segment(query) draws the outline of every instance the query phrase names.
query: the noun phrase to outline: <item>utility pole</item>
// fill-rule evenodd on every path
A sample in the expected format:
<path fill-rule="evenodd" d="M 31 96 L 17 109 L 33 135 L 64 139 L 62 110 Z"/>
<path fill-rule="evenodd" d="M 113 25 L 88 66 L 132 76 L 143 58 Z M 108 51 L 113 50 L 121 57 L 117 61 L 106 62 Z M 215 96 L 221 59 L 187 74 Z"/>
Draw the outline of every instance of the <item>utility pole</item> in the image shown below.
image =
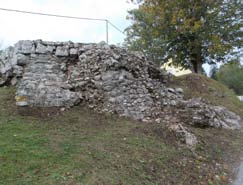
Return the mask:
<path fill-rule="evenodd" d="M 109 44 L 109 29 L 108 31 L 109 27 L 109 23 L 107 19 L 106 21 L 106 43 Z"/>

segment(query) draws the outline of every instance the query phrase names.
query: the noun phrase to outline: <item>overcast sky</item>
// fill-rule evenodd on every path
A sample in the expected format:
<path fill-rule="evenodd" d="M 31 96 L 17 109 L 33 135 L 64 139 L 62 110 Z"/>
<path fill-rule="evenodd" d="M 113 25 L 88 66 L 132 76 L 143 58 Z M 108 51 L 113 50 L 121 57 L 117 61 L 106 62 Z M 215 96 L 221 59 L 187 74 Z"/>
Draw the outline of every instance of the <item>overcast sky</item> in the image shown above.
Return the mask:
<path fill-rule="evenodd" d="M 34 39 L 38 39 L 54 41 L 66 41 L 70 40 L 76 42 L 98 42 L 106 40 L 106 29 L 105 22 L 77 20 L 59 18 L 17 13 L 0 11 L 0 41 L 4 47 L 15 44 L 19 40 Z M 126 18 L 128 10 L 136 7 L 125 0 L 0 0 L 0 8 L 5 8 L 29 11 L 72 16 L 107 19 L 118 27 L 123 30 L 129 25 L 129 21 Z M 113 28 L 109 26 L 109 42 L 114 44 L 121 43 L 125 36 Z"/>

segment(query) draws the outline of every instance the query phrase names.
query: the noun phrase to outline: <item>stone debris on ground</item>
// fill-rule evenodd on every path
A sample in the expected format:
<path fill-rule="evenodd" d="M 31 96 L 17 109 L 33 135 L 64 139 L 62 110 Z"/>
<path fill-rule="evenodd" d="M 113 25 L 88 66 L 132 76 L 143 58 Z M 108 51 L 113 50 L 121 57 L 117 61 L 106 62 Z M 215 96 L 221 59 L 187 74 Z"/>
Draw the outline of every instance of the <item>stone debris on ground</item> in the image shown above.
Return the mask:
<path fill-rule="evenodd" d="M 187 128 L 181 124 L 170 124 L 172 125 L 168 125 L 170 126 L 168 127 L 170 131 L 174 132 L 176 135 L 176 137 L 180 139 L 183 144 L 184 142 L 187 146 L 191 147 L 194 147 L 198 142 L 196 137 L 193 133 L 188 130 L 188 128 Z"/>
<path fill-rule="evenodd" d="M 240 129 L 240 124 L 239 124 L 241 120 L 240 116 L 239 116 L 232 112 L 221 106 L 216 106 L 210 105 L 206 103 L 200 98 L 194 98 L 187 101 L 181 101 L 180 103 L 182 108 L 179 114 L 178 115 L 187 123 L 194 126 L 199 127 L 211 127 L 229 129 Z"/>
<path fill-rule="evenodd" d="M 147 60 L 143 54 L 135 52 L 131 52 L 124 48 L 113 45 L 108 45 L 104 42 L 96 44 L 87 44 L 68 42 L 50 42 L 39 40 L 32 41 L 28 40 L 23 40 L 4 50 L 0 56 L 0 86 L 12 85 L 17 86 L 16 99 L 17 106 L 44 107 L 59 107 L 64 109 L 80 104 L 84 104 L 99 112 L 107 112 L 117 114 L 121 116 L 130 117 L 136 120 L 163 122 L 163 108 L 170 107 L 180 110 L 178 116 L 184 125 L 188 125 L 232 129 L 236 129 L 240 128 L 240 118 L 235 114 L 222 107 L 214 106 L 207 104 L 200 100 L 183 100 L 183 90 L 180 88 L 167 88 L 168 75 L 160 69 L 152 62 Z M 174 130 L 181 136 L 188 145 L 192 145 L 196 143 L 195 135 L 189 133 L 185 127 L 181 125 L 177 125 Z"/>

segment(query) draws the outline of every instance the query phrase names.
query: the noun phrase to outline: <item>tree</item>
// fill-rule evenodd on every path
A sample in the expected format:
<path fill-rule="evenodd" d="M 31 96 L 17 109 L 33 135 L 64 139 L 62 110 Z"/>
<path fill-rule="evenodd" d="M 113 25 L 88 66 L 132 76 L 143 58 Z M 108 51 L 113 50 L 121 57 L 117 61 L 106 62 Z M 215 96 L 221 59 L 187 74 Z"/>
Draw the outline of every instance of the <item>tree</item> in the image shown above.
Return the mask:
<path fill-rule="evenodd" d="M 205 63 L 214 64 L 219 61 L 226 61 L 228 55 L 233 52 L 235 47 L 240 47 L 242 43 L 240 35 L 241 20 L 242 16 L 241 11 L 241 0 L 144 0 L 140 2 L 139 8 L 129 11 L 128 19 L 132 20 L 132 25 L 126 29 L 127 36 L 126 43 L 130 49 L 142 51 L 150 59 L 160 64 L 167 61 L 171 58 L 174 65 L 180 65 L 185 68 L 191 68 L 195 73 L 202 73 L 202 64 Z"/>
<path fill-rule="evenodd" d="M 215 79 L 222 83 L 229 87 L 229 88 L 234 90 L 237 93 L 235 94 L 243 95 L 243 67 L 240 63 L 235 61 L 231 63 L 223 65 L 215 74 Z"/>

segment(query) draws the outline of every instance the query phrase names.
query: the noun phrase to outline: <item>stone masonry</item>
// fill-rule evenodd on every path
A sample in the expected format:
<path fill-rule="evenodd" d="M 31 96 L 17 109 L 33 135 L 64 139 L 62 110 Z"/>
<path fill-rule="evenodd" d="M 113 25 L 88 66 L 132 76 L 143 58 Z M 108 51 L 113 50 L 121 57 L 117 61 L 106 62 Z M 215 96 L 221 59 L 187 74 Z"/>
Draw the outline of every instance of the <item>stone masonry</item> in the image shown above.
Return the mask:
<path fill-rule="evenodd" d="M 173 107 L 181 110 L 182 114 L 187 115 L 187 119 L 182 120 L 186 124 L 195 126 L 199 125 L 233 129 L 239 128 L 240 118 L 226 109 L 209 105 L 199 101 L 196 102 L 192 100 L 187 101 L 183 100 L 183 90 L 179 88 L 168 88 L 166 84 L 168 76 L 164 73 L 151 62 L 147 60 L 141 53 L 130 52 L 123 48 L 112 45 L 108 45 L 103 42 L 96 44 L 85 44 L 69 42 L 50 42 L 39 40 L 32 41 L 27 40 L 16 43 L 14 47 L 10 47 L 3 52 L 0 56 L 0 86 L 9 85 L 17 85 L 16 100 L 17 106 L 53 107 L 70 107 L 82 103 L 99 112 L 109 112 L 143 121 L 158 121 L 163 120 L 163 109 L 166 107 Z M 224 118 L 220 119 L 220 115 L 224 115 Z"/>

